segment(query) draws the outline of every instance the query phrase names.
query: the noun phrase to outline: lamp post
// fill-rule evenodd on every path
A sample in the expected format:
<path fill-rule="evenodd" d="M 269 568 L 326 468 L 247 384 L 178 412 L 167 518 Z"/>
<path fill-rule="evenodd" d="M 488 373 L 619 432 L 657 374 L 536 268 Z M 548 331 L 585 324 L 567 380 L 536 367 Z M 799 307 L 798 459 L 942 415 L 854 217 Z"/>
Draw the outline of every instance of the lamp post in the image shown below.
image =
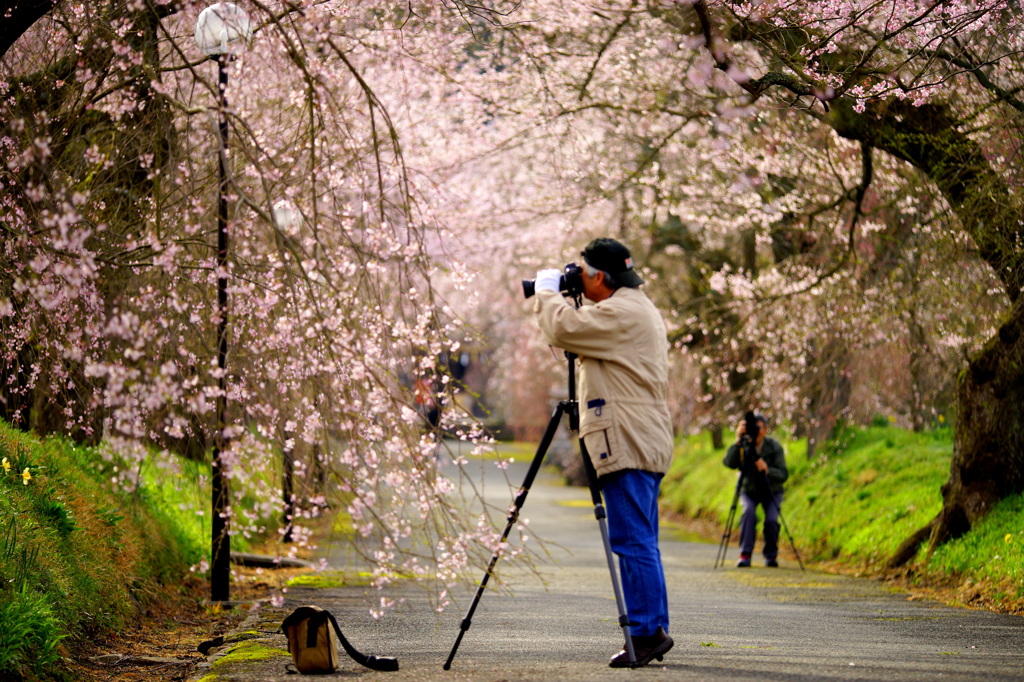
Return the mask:
<path fill-rule="evenodd" d="M 290 439 L 290 433 L 286 430 L 284 436 L 285 443 L 282 449 L 283 466 L 282 479 L 283 520 L 284 534 L 281 540 L 285 543 L 293 542 L 294 504 L 294 476 L 293 453 L 287 449 L 287 443 Z M 286 200 L 280 200 L 273 206 L 272 217 L 276 228 L 288 238 L 294 238 L 294 234 L 301 225 L 303 220 L 301 212 L 290 202 Z"/>
<path fill-rule="evenodd" d="M 218 62 L 219 164 L 218 234 L 217 255 L 217 302 L 218 320 L 217 341 L 218 393 L 216 406 L 217 420 L 213 451 L 212 482 L 211 589 L 211 602 L 228 602 L 230 595 L 230 542 L 228 513 L 230 498 L 230 491 L 221 456 L 228 444 L 226 432 L 226 363 L 228 348 L 227 330 L 228 314 L 227 269 L 228 240 L 227 167 L 228 139 L 227 102 L 226 94 L 228 82 L 227 64 L 235 55 L 244 51 L 252 34 L 248 15 L 234 3 L 219 2 L 201 11 L 195 29 L 195 39 L 198 46 L 206 55 Z"/>

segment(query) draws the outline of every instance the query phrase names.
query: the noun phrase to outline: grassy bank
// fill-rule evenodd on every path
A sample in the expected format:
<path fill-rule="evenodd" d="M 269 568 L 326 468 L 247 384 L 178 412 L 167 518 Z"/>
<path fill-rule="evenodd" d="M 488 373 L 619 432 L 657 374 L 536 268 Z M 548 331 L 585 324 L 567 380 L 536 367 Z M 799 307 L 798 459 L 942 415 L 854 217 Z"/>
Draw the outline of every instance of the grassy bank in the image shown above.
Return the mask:
<path fill-rule="evenodd" d="M 783 440 L 790 472 L 782 514 L 804 560 L 834 562 L 845 569 L 876 574 L 905 538 L 932 519 L 941 508 L 940 486 L 947 480 L 953 445 L 949 428 L 917 434 L 888 426 L 846 429 L 808 461 L 805 442 Z M 1024 604 L 1024 496 L 1018 495 L 1005 500 L 966 536 L 947 544 L 928 557 L 922 549 L 911 567 L 911 579 L 920 585 L 935 585 L 951 588 L 957 600 L 1018 612 Z M 678 445 L 675 460 L 663 486 L 664 505 L 673 511 L 723 526 L 735 491 L 736 473 L 722 466 L 725 449 L 715 450 L 707 433 L 683 439 Z M 784 534 L 780 545 L 789 547 Z"/>
<path fill-rule="evenodd" d="M 143 483 L 130 491 L 115 484 L 116 465 L 112 458 L 105 459 L 96 449 L 78 447 L 58 438 L 40 441 L 0 422 L 0 456 L 6 461 L 0 472 L 0 633 L 0 679 L 63 679 L 73 677 L 62 662 L 78 645 L 129 629 L 141 610 L 158 600 L 169 586 L 180 586 L 190 567 L 204 558 L 209 540 L 204 521 L 195 510 L 197 485 L 188 486 L 188 480 L 197 481 L 203 467 L 191 464 L 173 474 L 147 466 L 138 471 Z"/>

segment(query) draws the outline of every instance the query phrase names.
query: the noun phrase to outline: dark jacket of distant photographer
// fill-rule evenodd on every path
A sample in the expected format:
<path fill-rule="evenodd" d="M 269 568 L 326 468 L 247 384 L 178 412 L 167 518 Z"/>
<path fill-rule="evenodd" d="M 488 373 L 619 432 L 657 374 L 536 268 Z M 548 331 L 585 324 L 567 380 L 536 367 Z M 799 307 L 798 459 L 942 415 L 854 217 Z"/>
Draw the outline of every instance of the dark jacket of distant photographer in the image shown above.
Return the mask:
<path fill-rule="evenodd" d="M 767 476 L 774 493 L 783 492 L 783 484 L 788 478 L 788 470 L 786 465 L 783 447 L 779 442 L 770 437 L 765 437 L 758 453 L 768 466 Z M 749 473 L 743 478 L 742 491 L 756 500 L 764 496 L 764 476 L 750 463 Z M 723 462 L 725 466 L 734 469 L 740 469 L 744 462 L 743 452 L 744 446 L 738 443 L 733 443 L 728 449 Z"/>
<path fill-rule="evenodd" d="M 625 469 L 637 469 L 663 474 L 668 470 L 673 454 L 673 432 L 668 403 L 668 344 L 665 326 L 659 312 L 645 294 L 637 288 L 616 289 L 613 296 L 594 305 L 586 305 L 577 310 L 560 294 L 550 291 L 537 291 L 535 307 L 539 325 L 550 344 L 577 354 L 580 358 L 579 391 L 581 419 L 580 432 L 598 476 Z"/>

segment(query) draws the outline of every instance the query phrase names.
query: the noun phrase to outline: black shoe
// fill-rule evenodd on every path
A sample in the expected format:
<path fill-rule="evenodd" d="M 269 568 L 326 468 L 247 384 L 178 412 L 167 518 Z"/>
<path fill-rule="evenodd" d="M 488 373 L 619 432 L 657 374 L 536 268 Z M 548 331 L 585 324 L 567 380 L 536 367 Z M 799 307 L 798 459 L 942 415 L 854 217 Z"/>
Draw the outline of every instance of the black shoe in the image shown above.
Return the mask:
<path fill-rule="evenodd" d="M 766 567 L 778 568 L 779 566 L 778 561 L 775 559 L 766 559 L 765 564 Z"/>
<path fill-rule="evenodd" d="M 751 566 L 751 561 L 749 557 L 742 556 L 737 563 L 737 568 L 747 568 Z"/>
<path fill-rule="evenodd" d="M 674 642 L 660 626 L 654 635 L 646 636 L 631 636 L 636 662 L 629 662 L 628 653 L 625 648 L 612 658 L 609 665 L 614 668 L 635 668 L 645 666 L 655 659 L 659 661 L 663 660 L 663 656 L 673 647 Z"/>

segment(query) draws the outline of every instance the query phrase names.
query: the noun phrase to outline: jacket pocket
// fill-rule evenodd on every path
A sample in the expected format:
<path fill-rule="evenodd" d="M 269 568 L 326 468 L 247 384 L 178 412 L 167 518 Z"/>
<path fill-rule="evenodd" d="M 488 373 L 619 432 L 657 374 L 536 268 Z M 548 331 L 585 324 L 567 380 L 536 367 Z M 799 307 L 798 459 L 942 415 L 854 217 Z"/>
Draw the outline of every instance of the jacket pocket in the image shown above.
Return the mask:
<path fill-rule="evenodd" d="M 580 435 L 595 469 L 599 473 L 615 464 L 623 455 L 623 449 L 620 444 L 619 435 L 615 425 L 614 417 L 610 412 L 606 404 L 601 411 L 601 416 L 594 416 L 592 412 L 581 426 Z"/>

